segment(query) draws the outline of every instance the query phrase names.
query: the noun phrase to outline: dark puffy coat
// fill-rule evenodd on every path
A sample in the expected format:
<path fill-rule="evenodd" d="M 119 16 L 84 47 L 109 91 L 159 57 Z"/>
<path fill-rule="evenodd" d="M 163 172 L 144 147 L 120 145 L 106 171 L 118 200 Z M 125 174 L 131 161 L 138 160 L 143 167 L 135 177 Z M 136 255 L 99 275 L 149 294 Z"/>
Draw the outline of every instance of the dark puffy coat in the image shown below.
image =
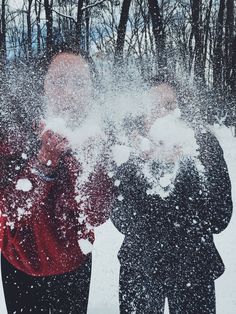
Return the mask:
<path fill-rule="evenodd" d="M 117 193 L 121 196 L 116 199 L 112 212 L 111 219 L 118 230 L 126 236 L 119 253 L 119 258 L 122 265 L 128 267 L 135 268 L 141 271 L 157 277 L 160 280 L 192 279 L 196 278 L 217 279 L 224 271 L 224 265 L 213 241 L 213 233 L 219 233 L 226 228 L 230 220 L 232 212 L 231 185 L 226 164 L 223 156 L 223 152 L 216 138 L 210 132 L 200 133 L 196 136 L 200 148 L 199 157 L 205 169 L 205 179 L 203 183 L 193 160 L 189 158 L 180 164 L 180 168 L 175 180 L 175 187 L 167 198 L 163 199 L 157 195 L 148 195 L 146 192 L 149 187 L 137 163 L 130 161 L 117 168 L 116 179 L 120 181 Z"/>

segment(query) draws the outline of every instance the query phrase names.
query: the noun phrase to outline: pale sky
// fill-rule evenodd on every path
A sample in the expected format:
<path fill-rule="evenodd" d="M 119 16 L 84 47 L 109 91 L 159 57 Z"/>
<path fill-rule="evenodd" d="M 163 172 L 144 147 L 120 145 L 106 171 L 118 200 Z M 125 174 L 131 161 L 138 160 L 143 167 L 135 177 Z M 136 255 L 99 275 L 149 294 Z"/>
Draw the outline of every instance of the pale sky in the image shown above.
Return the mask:
<path fill-rule="evenodd" d="M 23 1 L 24 0 L 8 0 L 8 2 L 12 8 L 18 9 L 16 8 L 21 8 Z"/>

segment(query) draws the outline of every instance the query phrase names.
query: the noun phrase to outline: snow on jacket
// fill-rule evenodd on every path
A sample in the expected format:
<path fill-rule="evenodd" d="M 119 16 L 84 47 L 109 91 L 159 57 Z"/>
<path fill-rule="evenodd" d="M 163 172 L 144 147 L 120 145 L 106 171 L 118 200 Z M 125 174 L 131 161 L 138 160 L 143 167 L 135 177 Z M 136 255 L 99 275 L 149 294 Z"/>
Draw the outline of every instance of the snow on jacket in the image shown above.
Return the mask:
<path fill-rule="evenodd" d="M 203 190 L 198 170 L 193 161 L 189 159 L 182 163 L 175 181 L 174 188 L 168 197 L 163 199 L 158 195 L 148 195 L 147 191 L 150 187 L 139 167 L 131 160 L 117 169 L 115 178 L 119 183 L 116 200 L 113 204 L 111 219 L 118 230 L 126 236 L 119 253 L 119 257 L 121 264 L 131 268 L 135 267 L 141 271 L 164 281 L 184 279 L 189 280 L 217 278 L 224 272 L 224 265 L 213 241 L 213 233 L 219 233 L 226 228 L 230 220 L 232 213 L 231 185 L 226 164 L 223 156 L 223 152 L 216 138 L 211 133 L 207 132 L 196 136 L 200 149 L 200 159 L 205 169 L 205 186 Z"/>
<path fill-rule="evenodd" d="M 102 167 L 97 167 L 84 189 L 82 197 L 76 189 L 77 176 L 81 173 L 81 166 L 71 152 L 65 153 L 61 158 L 55 172 L 49 177 L 37 171 L 37 153 L 30 152 L 26 155 L 24 146 L 15 151 L 14 146 L 5 142 L 1 143 L 0 154 L 1 185 L 0 190 L 0 201 L 2 233 L 2 254 L 16 268 L 28 274 L 36 276 L 45 276 L 66 273 L 78 268 L 84 261 L 88 252 L 90 252 L 94 237 L 93 227 L 104 223 L 108 217 L 112 196 L 111 183 Z"/>

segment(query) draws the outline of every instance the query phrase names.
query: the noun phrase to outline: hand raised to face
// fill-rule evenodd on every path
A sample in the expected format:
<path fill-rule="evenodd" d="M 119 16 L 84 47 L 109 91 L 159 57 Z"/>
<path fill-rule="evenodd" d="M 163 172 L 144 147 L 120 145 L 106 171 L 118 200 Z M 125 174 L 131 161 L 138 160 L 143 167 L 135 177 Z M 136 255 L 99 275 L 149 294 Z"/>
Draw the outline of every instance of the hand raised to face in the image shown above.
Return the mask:
<path fill-rule="evenodd" d="M 40 163 L 51 168 L 55 168 L 58 164 L 58 162 L 62 154 L 65 153 L 68 148 L 68 143 L 67 139 L 60 135 L 50 130 L 42 130 L 40 134 L 39 133 L 39 137 L 41 141 L 41 145 L 37 158 Z"/>

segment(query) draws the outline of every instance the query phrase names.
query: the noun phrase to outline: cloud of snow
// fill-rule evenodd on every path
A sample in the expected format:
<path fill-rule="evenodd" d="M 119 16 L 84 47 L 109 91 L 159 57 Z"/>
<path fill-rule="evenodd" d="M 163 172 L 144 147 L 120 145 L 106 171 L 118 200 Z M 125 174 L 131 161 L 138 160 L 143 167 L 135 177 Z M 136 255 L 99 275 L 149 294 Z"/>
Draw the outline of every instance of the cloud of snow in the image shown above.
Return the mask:
<path fill-rule="evenodd" d="M 195 158 L 197 163 L 198 149 L 192 128 L 182 118 L 182 104 L 177 103 L 177 109 L 163 114 L 164 110 L 163 94 L 151 93 L 148 84 L 142 80 L 138 72 L 132 67 L 125 72 L 122 78 L 116 78 L 115 74 L 108 70 L 95 88 L 94 97 L 89 103 L 86 113 L 77 112 L 73 105 L 71 111 L 67 109 L 67 113 L 60 112 L 60 107 L 54 116 L 50 110 L 46 110 L 44 116 L 45 129 L 49 129 L 65 137 L 68 141 L 71 149 L 81 165 L 82 170 L 78 179 L 78 187 L 82 186 L 87 180 L 97 165 L 106 163 L 108 173 L 114 173 L 113 165 L 120 166 L 132 159 L 142 160 L 144 165 L 142 171 L 147 180 L 153 185 L 158 179 L 158 188 L 151 189 L 148 193 L 162 193 L 171 186 L 177 173 L 180 161 L 187 157 Z M 30 108 L 28 114 L 32 121 L 34 117 L 34 98 L 36 108 L 39 102 L 45 101 L 44 97 L 35 97 L 39 89 L 30 93 L 30 107 L 27 102 L 24 113 Z M 25 72 L 21 72 L 25 79 L 19 80 L 21 83 L 18 89 L 17 84 L 12 84 L 12 94 L 18 94 L 27 79 Z M 15 188 L 28 192 L 32 187 L 30 182 L 20 181 Z M 187 106 L 184 94 L 181 96 L 185 103 L 184 111 L 190 118 L 191 110 L 196 111 L 190 100 Z M 162 166 L 165 172 L 158 177 L 156 173 L 152 171 L 152 166 L 155 162 Z M 29 76 L 30 83 L 28 88 L 32 90 L 32 82 L 38 75 L 34 74 Z M 28 153 L 22 153 L 22 159 L 27 161 Z M 157 116 L 156 109 L 160 110 L 161 116 Z M 9 82 L 17 81 L 17 76 Z M 27 98 L 28 90 L 23 100 Z"/>
<path fill-rule="evenodd" d="M 16 190 L 17 190 L 25 192 L 29 192 L 32 188 L 33 187 L 31 181 L 26 178 L 24 179 L 19 179 L 16 184 Z"/>
<path fill-rule="evenodd" d="M 201 166 L 198 160 L 198 147 L 193 130 L 183 118 L 177 103 L 177 109 L 166 111 L 163 98 L 170 96 L 151 92 L 150 88 L 138 77 L 130 81 L 124 76 L 123 81 L 114 84 L 114 74 L 108 73 L 102 86 L 95 93 L 96 97 L 90 105 L 88 111 L 83 120 L 74 116 L 74 111 L 70 112 L 73 119 L 58 112 L 56 117 L 49 114 L 45 120 L 46 129 L 50 129 L 67 138 L 71 147 L 81 164 L 82 171 L 78 179 L 79 186 L 85 183 L 97 165 L 101 163 L 108 157 L 107 170 L 113 172 L 112 163 L 118 167 L 132 159 L 143 160 L 142 173 L 152 187 L 146 192 L 152 194 L 157 193 L 165 198 L 173 187 L 174 181 L 179 169 L 180 162 L 186 158 L 194 158 L 200 170 Z M 155 162 L 163 169 L 158 173 L 152 169 Z M 160 116 L 155 112 L 160 111 Z M 74 123 L 78 119 L 78 124 Z"/>
<path fill-rule="evenodd" d="M 81 239 L 77 242 L 79 242 L 80 248 L 84 255 L 85 253 L 85 255 L 91 252 L 93 247 L 93 246 L 89 240 L 87 239 Z"/>

